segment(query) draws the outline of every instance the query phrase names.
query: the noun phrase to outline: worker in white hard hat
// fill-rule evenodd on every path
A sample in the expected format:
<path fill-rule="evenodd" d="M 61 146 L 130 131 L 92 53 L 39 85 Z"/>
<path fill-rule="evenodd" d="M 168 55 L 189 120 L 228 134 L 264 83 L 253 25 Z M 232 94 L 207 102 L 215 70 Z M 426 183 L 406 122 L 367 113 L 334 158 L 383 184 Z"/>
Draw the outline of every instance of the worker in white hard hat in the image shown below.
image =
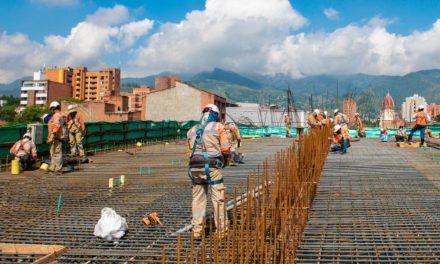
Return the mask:
<path fill-rule="evenodd" d="M 341 126 L 341 130 L 344 137 L 348 137 L 350 136 L 349 133 L 348 125 L 349 121 L 348 117 L 344 114 L 338 109 L 335 109 L 334 112 L 334 126 L 339 125 Z"/>
<path fill-rule="evenodd" d="M 15 159 L 19 160 L 20 164 L 22 170 L 25 170 L 32 169 L 33 165 L 33 164 L 37 158 L 37 151 L 35 143 L 32 140 L 31 134 L 29 133 L 25 133 L 22 139 L 17 141 L 11 148 L 10 150 L 10 154 L 14 155 Z"/>
<path fill-rule="evenodd" d="M 343 134 L 342 127 L 339 125 L 335 125 L 333 129 L 333 137 L 331 147 L 331 152 L 335 152 L 340 151 L 342 155 L 347 153 L 347 149 L 349 146 L 349 138 L 348 138 Z"/>
<path fill-rule="evenodd" d="M 320 114 L 320 110 L 318 109 L 316 109 L 308 115 L 310 116 L 308 117 L 307 122 L 310 128 L 314 129 L 315 128 L 319 128 L 321 127 L 321 123 L 319 115 Z"/>
<path fill-rule="evenodd" d="M 416 131 L 420 131 L 421 145 L 422 146 L 424 145 L 425 141 L 425 131 L 427 126 L 430 121 L 431 123 L 431 117 L 424 111 L 426 106 L 422 105 L 421 104 L 418 108 L 418 112 L 417 113 L 413 115 L 412 120 L 415 121 L 415 126 L 412 128 L 410 133 L 408 137 L 408 142 L 411 142 L 413 136 Z"/>
<path fill-rule="evenodd" d="M 195 239 L 200 239 L 203 234 L 202 226 L 206 216 L 206 211 L 208 190 L 211 190 L 211 198 L 214 209 L 214 218 L 218 234 L 221 239 L 228 230 L 228 221 L 225 204 L 225 187 L 223 182 L 222 169 L 225 165 L 230 157 L 230 152 L 231 146 L 223 126 L 220 122 L 220 112 L 217 106 L 213 104 L 207 104 L 203 110 L 202 116 L 198 124 L 190 129 L 187 134 L 187 144 L 189 152 L 189 160 L 188 175 L 192 182 L 192 211 L 193 215 L 192 222 L 193 227 L 192 231 Z"/>
<path fill-rule="evenodd" d="M 331 120 L 329 116 L 327 111 L 323 111 L 325 112 L 322 112 L 322 116 L 323 118 L 321 122 L 322 126 L 328 128 L 330 128 L 331 124 Z"/>
<path fill-rule="evenodd" d="M 291 132 L 291 119 L 289 115 L 288 114 L 284 114 L 283 120 L 285 128 L 286 136 L 288 138 L 292 137 Z"/>
<path fill-rule="evenodd" d="M 63 166 L 62 151 L 62 145 L 65 140 L 67 135 L 66 128 L 65 119 L 61 112 L 61 108 L 60 104 L 56 101 L 55 101 L 50 104 L 49 108 L 52 115 L 51 119 L 48 123 L 48 136 L 47 143 L 52 145 L 50 147 L 51 162 L 49 168 L 50 171 L 58 174 L 62 173 Z"/>
<path fill-rule="evenodd" d="M 85 161 L 86 158 L 84 148 L 82 142 L 85 131 L 85 126 L 84 119 L 81 113 L 82 112 L 78 112 L 78 107 L 74 104 L 68 106 L 67 110 L 68 110 L 67 120 L 66 121 L 69 134 L 70 154 L 71 157 L 75 157 L 79 154 L 80 160 Z"/>

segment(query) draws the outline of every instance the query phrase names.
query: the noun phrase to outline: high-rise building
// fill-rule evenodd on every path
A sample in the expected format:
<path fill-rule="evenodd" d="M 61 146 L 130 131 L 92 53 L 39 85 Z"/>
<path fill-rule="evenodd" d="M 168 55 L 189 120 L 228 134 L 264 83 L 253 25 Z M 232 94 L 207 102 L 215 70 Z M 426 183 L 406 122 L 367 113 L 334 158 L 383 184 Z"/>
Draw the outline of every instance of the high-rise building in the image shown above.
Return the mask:
<path fill-rule="evenodd" d="M 352 98 L 346 98 L 343 102 L 343 112 L 348 118 L 349 120 L 349 124 L 348 122 L 349 127 L 353 127 L 355 124 L 355 114 L 357 111 L 357 105 L 356 101 Z"/>
<path fill-rule="evenodd" d="M 49 68 L 45 69 L 46 78 L 51 81 L 62 82 L 68 84 L 72 87 L 72 98 L 88 101 L 103 101 L 105 97 L 119 95 L 120 89 L 120 69 L 116 68 L 102 68 L 96 71 L 90 71 L 85 67 L 77 67 L 75 68 Z"/>
<path fill-rule="evenodd" d="M 414 94 L 414 95 L 410 97 L 406 97 L 405 101 L 402 105 L 401 107 L 401 111 L 402 119 L 406 122 L 412 122 L 412 117 L 417 111 L 419 106 L 422 105 L 427 105 L 425 98 L 418 95 L 419 94 Z"/>
<path fill-rule="evenodd" d="M 432 103 L 427 106 L 427 112 L 431 117 L 433 120 L 436 116 L 440 115 L 440 105 L 435 103 Z"/>

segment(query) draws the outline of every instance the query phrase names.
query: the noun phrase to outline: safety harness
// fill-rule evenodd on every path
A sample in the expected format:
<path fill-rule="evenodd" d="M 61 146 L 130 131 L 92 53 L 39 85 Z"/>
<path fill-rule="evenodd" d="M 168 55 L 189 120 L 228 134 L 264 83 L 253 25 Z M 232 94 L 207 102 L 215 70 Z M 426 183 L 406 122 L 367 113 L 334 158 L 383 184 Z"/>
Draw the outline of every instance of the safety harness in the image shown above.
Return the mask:
<path fill-rule="evenodd" d="M 209 154 L 206 149 L 203 134 L 206 127 L 210 122 L 206 121 L 202 126 L 203 114 L 196 128 L 196 137 L 191 150 L 191 154 L 189 159 L 188 174 L 189 177 L 195 185 L 199 185 L 203 184 L 214 185 L 223 183 L 223 179 L 217 180 L 211 180 L 210 173 L 210 168 L 214 168 L 219 169 L 225 166 L 220 158 L 209 158 Z M 198 144 L 202 145 L 201 146 L 203 159 L 203 163 L 202 167 L 205 169 L 205 173 L 207 177 L 207 181 L 200 183 L 195 180 L 191 173 L 191 168 L 198 168 L 197 164 L 200 165 L 200 160 L 197 159 L 197 155 L 194 154 Z"/>

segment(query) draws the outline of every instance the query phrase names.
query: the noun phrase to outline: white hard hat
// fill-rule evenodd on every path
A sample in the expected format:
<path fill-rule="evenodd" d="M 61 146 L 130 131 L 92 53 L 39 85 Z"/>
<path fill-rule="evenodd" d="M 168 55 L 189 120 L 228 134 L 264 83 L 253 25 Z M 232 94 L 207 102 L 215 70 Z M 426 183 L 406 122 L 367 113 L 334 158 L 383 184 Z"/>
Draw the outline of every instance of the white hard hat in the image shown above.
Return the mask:
<path fill-rule="evenodd" d="M 67 109 L 68 111 L 68 113 L 76 112 L 77 110 L 77 105 L 71 104 L 73 105 L 69 105 Z"/>
<path fill-rule="evenodd" d="M 334 127 L 334 131 L 335 133 L 341 129 L 341 126 L 339 125 L 335 125 Z"/>
<path fill-rule="evenodd" d="M 335 115 L 338 111 L 339 113 L 339 109 L 335 109 L 334 112 Z"/>
<path fill-rule="evenodd" d="M 212 104 L 209 104 L 205 105 L 205 106 L 203 110 L 203 112 L 208 112 L 212 111 L 217 113 L 220 114 L 219 108 L 216 105 Z"/>
<path fill-rule="evenodd" d="M 324 111 L 324 115 L 327 116 L 328 116 L 328 112 L 326 111 Z"/>
<path fill-rule="evenodd" d="M 50 104 L 50 108 L 56 108 L 60 106 L 59 102 L 55 101 L 54 101 Z"/>
<path fill-rule="evenodd" d="M 423 105 L 419 105 L 418 109 L 421 110 L 422 110 L 426 107 Z"/>
<path fill-rule="evenodd" d="M 23 138 L 26 138 L 27 137 L 31 139 L 32 138 L 30 133 L 25 133 L 23 136 Z"/>
<path fill-rule="evenodd" d="M 321 113 L 320 112 L 320 110 L 318 109 L 314 109 L 314 113 L 317 114 Z"/>

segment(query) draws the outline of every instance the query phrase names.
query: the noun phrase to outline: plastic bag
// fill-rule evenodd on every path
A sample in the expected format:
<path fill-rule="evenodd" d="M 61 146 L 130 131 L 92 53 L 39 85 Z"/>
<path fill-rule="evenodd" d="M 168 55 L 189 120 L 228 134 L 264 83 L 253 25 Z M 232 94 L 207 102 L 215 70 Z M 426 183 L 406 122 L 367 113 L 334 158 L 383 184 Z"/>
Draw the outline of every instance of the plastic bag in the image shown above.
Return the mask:
<path fill-rule="evenodd" d="M 119 239 L 124 236 L 126 231 L 128 227 L 126 219 L 117 214 L 112 208 L 106 208 L 101 209 L 101 218 L 95 226 L 94 235 L 102 238 L 108 241 L 115 241 Z"/>

